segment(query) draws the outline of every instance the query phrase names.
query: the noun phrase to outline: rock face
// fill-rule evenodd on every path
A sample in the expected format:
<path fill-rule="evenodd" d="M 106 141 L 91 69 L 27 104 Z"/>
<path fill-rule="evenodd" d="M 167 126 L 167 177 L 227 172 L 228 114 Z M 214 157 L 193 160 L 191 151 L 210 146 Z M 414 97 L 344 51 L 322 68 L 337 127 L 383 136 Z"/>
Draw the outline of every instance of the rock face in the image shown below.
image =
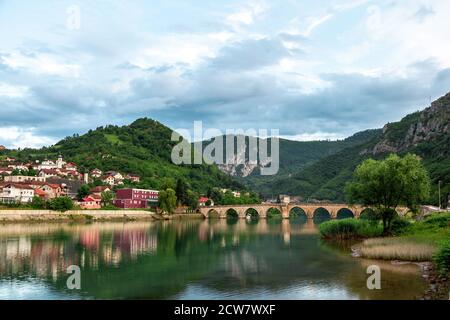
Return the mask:
<path fill-rule="evenodd" d="M 383 136 L 370 153 L 376 154 L 392 152 L 403 152 L 423 142 L 427 142 L 431 141 L 437 137 L 450 132 L 450 93 L 432 103 L 430 107 L 421 112 L 417 112 L 406 117 L 399 122 L 388 124 L 383 128 Z"/>
<path fill-rule="evenodd" d="M 0 151 L 5 150 L 6 150 L 6 147 L 2 145 L 0 145 Z"/>

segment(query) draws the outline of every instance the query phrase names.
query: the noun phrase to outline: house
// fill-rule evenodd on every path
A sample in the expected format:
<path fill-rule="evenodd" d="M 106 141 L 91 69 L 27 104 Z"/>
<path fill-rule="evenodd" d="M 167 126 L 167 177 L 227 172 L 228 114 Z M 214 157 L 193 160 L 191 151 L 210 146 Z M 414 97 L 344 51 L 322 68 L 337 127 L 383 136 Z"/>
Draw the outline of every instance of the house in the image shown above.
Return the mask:
<path fill-rule="evenodd" d="M 91 194 L 101 197 L 102 192 L 111 191 L 110 187 L 106 186 L 96 186 L 90 190 Z"/>
<path fill-rule="evenodd" d="M 0 175 L 8 175 L 12 174 L 13 170 L 12 168 L 6 167 L 0 167 Z"/>
<path fill-rule="evenodd" d="M 60 155 L 56 161 L 56 163 L 55 163 L 57 168 L 62 169 L 66 163 L 63 159 L 62 155 Z"/>
<path fill-rule="evenodd" d="M 120 181 L 124 180 L 124 178 L 122 174 L 118 172 L 113 171 L 110 171 L 106 172 L 107 177 L 108 176 L 112 176 L 115 180 Z"/>
<path fill-rule="evenodd" d="M 60 174 L 59 170 L 55 169 L 41 169 L 38 174 L 38 176 L 47 178 L 54 177 L 58 176 Z"/>
<path fill-rule="evenodd" d="M 78 191 L 83 183 L 82 181 L 63 178 L 57 177 L 47 178 L 47 182 L 51 184 L 56 184 L 61 186 L 61 196 L 66 196 L 75 199 L 77 196 Z"/>
<path fill-rule="evenodd" d="M 46 169 L 57 169 L 58 167 L 58 165 L 54 162 L 50 160 L 45 160 L 37 166 L 38 171 L 39 170 Z"/>
<path fill-rule="evenodd" d="M 102 176 L 102 172 L 101 170 L 96 168 L 96 169 L 91 170 L 90 174 L 91 174 L 92 177 L 96 178 L 100 178 Z"/>
<path fill-rule="evenodd" d="M 18 160 L 16 158 L 7 156 L 5 160 L 7 162 L 15 162 Z"/>
<path fill-rule="evenodd" d="M 152 205 L 154 205 L 158 202 L 158 198 L 159 192 L 155 190 L 136 189 L 132 189 L 121 189 L 116 192 L 116 198 L 113 202 L 116 207 L 125 209 L 140 208 L 147 208 Z"/>
<path fill-rule="evenodd" d="M 31 202 L 34 196 L 34 190 L 31 186 L 21 184 L 13 183 L 5 184 L 2 191 L 0 195 L 0 201 L 4 203 L 12 203 L 16 202 L 27 203 Z"/>
<path fill-rule="evenodd" d="M 207 202 L 209 201 L 210 202 L 209 206 L 214 206 L 214 204 L 213 200 L 206 197 L 200 197 L 199 200 L 199 205 L 200 207 L 204 207 L 207 206 Z"/>
<path fill-rule="evenodd" d="M 28 171 L 29 169 L 29 167 L 21 163 L 11 163 L 13 164 L 8 164 L 8 167 L 14 170 L 14 169 Z"/>
<path fill-rule="evenodd" d="M 115 185 L 115 180 L 114 176 L 110 175 L 106 175 L 108 176 L 104 176 L 101 180 L 103 180 L 101 181 L 111 186 Z"/>
<path fill-rule="evenodd" d="M 291 202 L 291 197 L 288 195 L 279 195 L 278 199 L 278 203 L 282 203 L 287 204 Z"/>
<path fill-rule="evenodd" d="M 72 162 L 68 162 L 70 163 L 67 163 L 64 167 L 65 170 L 69 171 L 73 171 L 77 172 L 78 169 L 76 164 Z"/>
<path fill-rule="evenodd" d="M 45 192 L 46 194 L 46 199 L 53 199 L 61 196 L 62 192 L 62 189 L 60 185 L 56 184 L 53 184 L 47 183 L 42 186 L 39 189 Z"/>
<path fill-rule="evenodd" d="M 34 189 L 34 194 L 42 199 L 47 199 L 47 197 L 45 196 L 47 196 L 46 192 L 40 189 Z"/>
<path fill-rule="evenodd" d="M 125 179 L 127 179 L 133 182 L 138 183 L 140 182 L 140 176 L 133 174 L 129 174 L 125 176 Z"/>
<path fill-rule="evenodd" d="M 101 207 L 101 198 L 98 197 L 93 195 L 89 195 L 82 199 L 83 200 L 79 202 L 80 207 L 83 209 L 100 209 Z"/>
<path fill-rule="evenodd" d="M 20 176 L 5 176 L 5 181 L 15 183 L 30 182 L 34 181 L 43 182 L 47 181 L 45 177 L 33 176 L 24 176 L 18 175 Z"/>

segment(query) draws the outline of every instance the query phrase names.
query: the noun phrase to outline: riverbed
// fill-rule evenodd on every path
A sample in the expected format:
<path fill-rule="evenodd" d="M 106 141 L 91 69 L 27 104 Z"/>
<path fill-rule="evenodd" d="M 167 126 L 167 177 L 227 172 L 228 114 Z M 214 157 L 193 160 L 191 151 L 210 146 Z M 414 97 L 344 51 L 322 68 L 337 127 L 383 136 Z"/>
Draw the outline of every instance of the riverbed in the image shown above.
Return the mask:
<path fill-rule="evenodd" d="M 0 299 L 250 299 L 415 299 L 422 296 L 427 286 L 417 265 L 411 264 L 398 265 L 383 261 L 373 261 L 352 257 L 349 243 L 338 244 L 324 242 L 319 238 L 317 226 L 312 220 L 253 221 L 241 220 L 187 220 L 177 221 L 65 223 L 13 224 L 0 225 Z M 377 265 L 381 270 L 381 290 L 370 290 L 367 286 L 367 267 Z M 68 277 L 67 268 L 74 265 L 80 268 L 80 289 L 68 290 L 67 283 Z"/>

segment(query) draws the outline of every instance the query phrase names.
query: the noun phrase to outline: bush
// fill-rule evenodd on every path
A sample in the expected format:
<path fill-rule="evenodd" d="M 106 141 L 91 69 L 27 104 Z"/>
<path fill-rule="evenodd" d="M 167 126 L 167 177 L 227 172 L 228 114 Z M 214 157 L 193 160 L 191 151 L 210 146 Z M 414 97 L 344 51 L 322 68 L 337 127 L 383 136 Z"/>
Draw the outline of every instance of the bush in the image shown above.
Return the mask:
<path fill-rule="evenodd" d="M 58 211 L 64 212 L 72 209 L 74 205 L 71 199 L 67 197 L 59 197 L 51 200 L 48 205 L 49 209 L 53 210 Z"/>
<path fill-rule="evenodd" d="M 444 228 L 450 226 L 450 213 L 438 213 L 425 218 L 424 223 L 428 225 L 437 227 Z"/>
<path fill-rule="evenodd" d="M 450 241 L 447 240 L 440 245 L 438 252 L 434 255 L 433 259 L 435 263 L 440 271 L 441 272 L 445 274 L 450 273 Z"/>
<path fill-rule="evenodd" d="M 411 224 L 411 223 L 408 219 L 396 216 L 398 217 L 394 218 L 391 224 L 391 232 L 394 234 L 400 234 L 404 232 Z"/>
<path fill-rule="evenodd" d="M 361 238 L 376 237 L 381 235 L 383 231 L 382 226 L 378 224 L 374 224 L 367 221 L 352 219 L 344 219 L 342 220 L 336 220 L 330 221 L 323 223 L 319 226 L 319 230 L 322 238 L 329 239 L 336 239 L 341 240 Z"/>

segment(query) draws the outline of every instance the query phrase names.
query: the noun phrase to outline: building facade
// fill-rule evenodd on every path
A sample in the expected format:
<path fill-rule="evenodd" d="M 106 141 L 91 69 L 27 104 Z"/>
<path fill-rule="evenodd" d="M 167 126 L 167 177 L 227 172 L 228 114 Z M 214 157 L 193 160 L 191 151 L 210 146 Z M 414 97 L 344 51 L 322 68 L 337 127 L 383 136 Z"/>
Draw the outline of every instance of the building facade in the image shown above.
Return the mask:
<path fill-rule="evenodd" d="M 150 207 L 152 204 L 156 204 L 158 201 L 158 196 L 159 192 L 155 190 L 135 189 L 121 189 L 116 192 L 116 198 L 113 202 L 116 207 L 124 209 L 141 209 Z"/>

